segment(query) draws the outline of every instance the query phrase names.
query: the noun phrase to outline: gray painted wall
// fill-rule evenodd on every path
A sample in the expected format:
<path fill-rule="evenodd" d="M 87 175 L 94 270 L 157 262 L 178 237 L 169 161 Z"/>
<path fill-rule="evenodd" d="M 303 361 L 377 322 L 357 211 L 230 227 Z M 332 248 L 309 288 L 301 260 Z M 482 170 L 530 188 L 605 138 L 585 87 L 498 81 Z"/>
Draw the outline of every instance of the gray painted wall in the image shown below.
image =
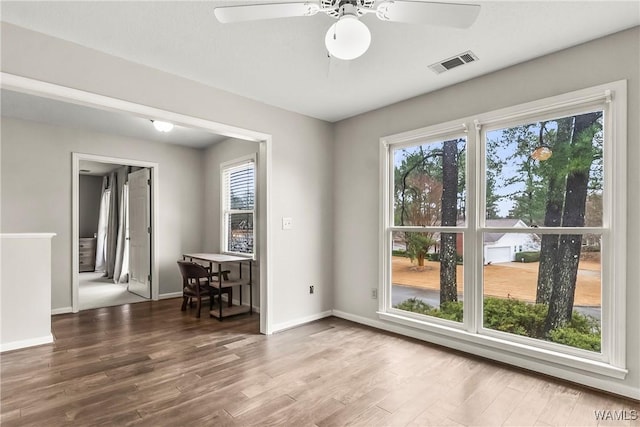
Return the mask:
<path fill-rule="evenodd" d="M 282 327 L 297 321 L 312 318 L 332 308 L 330 293 L 333 286 L 333 220 L 332 216 L 333 160 L 332 154 L 333 126 L 329 123 L 273 107 L 179 77 L 3 22 L 1 26 L 1 65 L 4 72 L 215 121 L 272 135 L 271 221 L 268 225 L 271 234 L 272 262 L 273 291 L 271 311 L 275 328 Z M 192 250 L 201 246 L 200 235 L 192 237 L 193 229 L 186 217 L 202 215 L 204 208 L 196 213 L 167 206 L 164 215 L 167 227 L 176 228 L 184 233 L 181 239 L 177 237 L 164 238 L 161 242 L 162 259 L 161 272 L 168 278 L 173 277 L 175 254 L 183 250 Z M 70 283 L 70 235 L 56 237 L 69 252 L 54 261 L 61 276 Z M 46 169 L 57 168 L 62 175 L 71 163 L 69 156 L 57 148 L 58 162 Z M 59 181 L 60 190 L 65 195 L 57 204 L 70 206 L 71 182 Z M 194 188 L 187 185 L 173 197 L 162 195 L 162 203 L 180 203 L 180 199 L 192 193 L 184 190 Z M 279 225 L 283 216 L 294 218 L 295 229 L 283 231 Z M 88 147 L 79 145 L 84 153 L 101 152 L 106 148 L 98 145 Z M 65 296 L 54 299 L 54 308 L 68 305 L 69 298 Z M 155 148 L 145 150 L 132 149 L 140 159 L 153 152 Z M 187 175 L 191 174 L 192 162 L 186 160 L 180 169 Z M 13 224 L 6 231 L 33 225 L 6 223 L 3 216 L 3 227 Z M 172 283 L 162 280 L 161 293 L 173 289 Z M 25 197 L 21 203 L 49 206 Z M 315 284 L 317 291 L 316 295 L 308 295 L 308 284 Z M 198 181 L 192 194 L 201 194 Z M 170 236 L 178 236 L 181 232 L 170 232 Z M 170 170 L 164 179 L 172 179 Z M 47 146 L 47 152 L 57 149 Z M 6 204 L 3 191 L 3 209 Z M 36 221 L 35 226 L 44 227 Z"/>
<path fill-rule="evenodd" d="M 204 173 L 205 209 L 203 231 L 204 229 L 204 251 L 216 253 L 220 251 L 221 200 L 220 195 L 221 186 L 220 173 L 220 165 L 225 162 L 231 161 L 250 154 L 255 154 L 257 159 L 259 147 L 258 143 L 234 139 L 229 139 L 212 146 L 205 151 L 204 160 L 205 164 Z M 253 301 L 255 306 L 259 306 L 260 297 L 258 277 L 260 262 L 260 257 L 257 253 L 257 259 L 254 263 L 253 274 L 254 281 L 253 292 Z M 248 277 L 248 266 L 243 272 L 243 277 Z M 256 248 L 259 248 L 256 241 Z"/>
<path fill-rule="evenodd" d="M 205 216 L 206 220 L 204 226 L 204 248 L 213 252 L 220 252 L 220 240 L 221 202 L 219 197 L 221 188 L 220 175 L 220 164 L 231 161 L 255 153 L 257 161 L 259 143 L 245 141 L 231 138 L 220 143 L 214 145 L 207 149 L 204 156 L 205 168 L 205 174 L 204 178 L 205 184 Z"/>
<path fill-rule="evenodd" d="M 103 177 L 90 175 L 80 175 L 79 180 L 79 237 L 94 237 L 94 233 L 97 233 L 101 198 L 102 192 L 102 185 Z"/>
<path fill-rule="evenodd" d="M 1 169 L 2 175 L 1 189 L 2 199 L 1 224 L 2 232 L 53 232 L 57 234 L 52 243 L 52 309 L 71 307 L 71 266 L 72 240 L 71 219 L 72 152 L 88 153 L 112 157 L 154 162 L 159 164 L 160 206 L 158 230 L 159 240 L 160 293 L 178 292 L 181 288 L 181 279 L 175 262 L 185 251 L 200 251 L 202 247 L 203 194 L 202 163 L 201 151 L 179 146 L 51 126 L 34 122 L 3 118 L 2 123 Z M 32 165 L 27 171 L 23 164 Z"/>
<path fill-rule="evenodd" d="M 381 137 L 469 116 L 605 83 L 624 79 L 628 80 L 628 194 L 627 297 L 627 359 L 630 372 L 625 381 L 618 381 L 602 378 L 603 383 L 613 387 L 618 385 L 637 392 L 640 385 L 640 338 L 636 325 L 640 325 L 640 287 L 636 285 L 640 276 L 640 222 L 636 219 L 640 208 L 640 167 L 639 123 L 640 111 L 640 29 L 636 28 L 521 64 L 432 93 L 405 101 L 340 122 L 335 126 L 334 158 L 334 225 L 335 309 L 376 321 L 377 301 L 369 297 L 371 288 L 377 287 L 379 280 L 379 209 L 382 202 L 379 196 L 379 153 Z"/>

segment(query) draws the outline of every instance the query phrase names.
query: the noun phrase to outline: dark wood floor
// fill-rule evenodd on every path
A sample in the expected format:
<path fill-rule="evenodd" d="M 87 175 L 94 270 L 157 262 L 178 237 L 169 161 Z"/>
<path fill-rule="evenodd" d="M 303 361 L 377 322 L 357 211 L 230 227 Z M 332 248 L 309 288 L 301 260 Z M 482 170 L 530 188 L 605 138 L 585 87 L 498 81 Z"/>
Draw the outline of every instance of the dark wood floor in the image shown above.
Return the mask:
<path fill-rule="evenodd" d="M 1 358 L 1 419 L 3 427 L 78 425 L 212 426 L 239 425 L 341 426 L 346 425 L 378 426 L 505 425 L 519 426 L 540 425 L 598 425 L 593 410 L 640 410 L 638 404 L 470 357 L 435 346 L 378 331 L 332 317 L 267 337 L 259 334 L 258 314 L 219 322 L 206 316 L 196 320 L 192 312 L 179 312 L 180 300 L 166 300 L 53 316 L 55 344 L 4 353 Z M 638 421 L 621 421 L 603 425 L 640 425 Z"/>

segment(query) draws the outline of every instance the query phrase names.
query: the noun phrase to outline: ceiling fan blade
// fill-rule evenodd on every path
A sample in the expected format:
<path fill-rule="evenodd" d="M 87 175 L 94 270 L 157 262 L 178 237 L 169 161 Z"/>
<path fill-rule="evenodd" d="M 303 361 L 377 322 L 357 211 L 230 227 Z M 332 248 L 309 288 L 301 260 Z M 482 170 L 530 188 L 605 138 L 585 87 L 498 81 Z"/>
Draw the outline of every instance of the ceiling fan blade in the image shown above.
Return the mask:
<path fill-rule="evenodd" d="M 318 3 L 306 2 L 299 3 L 282 3 L 218 7 L 214 9 L 214 14 L 220 23 L 228 23 L 279 18 L 290 17 L 315 15 L 320 9 Z"/>
<path fill-rule="evenodd" d="M 480 5 L 447 3 L 389 0 L 379 4 L 377 8 L 377 15 L 379 19 L 389 21 L 434 25 L 437 26 L 446 26 L 458 28 L 467 28 L 472 25 L 475 21 L 480 11 Z"/>

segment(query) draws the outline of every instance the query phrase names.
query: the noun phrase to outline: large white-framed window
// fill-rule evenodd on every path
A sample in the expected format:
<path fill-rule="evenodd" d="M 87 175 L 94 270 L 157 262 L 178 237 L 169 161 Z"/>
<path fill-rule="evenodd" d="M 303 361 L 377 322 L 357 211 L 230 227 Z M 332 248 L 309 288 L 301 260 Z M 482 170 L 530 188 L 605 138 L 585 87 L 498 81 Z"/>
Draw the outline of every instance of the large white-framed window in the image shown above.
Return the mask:
<path fill-rule="evenodd" d="M 408 132 L 381 138 L 381 276 L 379 316 L 383 319 L 441 334 L 464 342 L 497 348 L 546 362 L 552 362 L 620 378 L 625 376 L 626 126 L 626 81 L 603 85 Z"/>
<path fill-rule="evenodd" d="M 255 155 L 250 155 L 221 164 L 221 248 L 224 253 L 247 255 L 255 256 L 256 216 L 256 160 Z"/>

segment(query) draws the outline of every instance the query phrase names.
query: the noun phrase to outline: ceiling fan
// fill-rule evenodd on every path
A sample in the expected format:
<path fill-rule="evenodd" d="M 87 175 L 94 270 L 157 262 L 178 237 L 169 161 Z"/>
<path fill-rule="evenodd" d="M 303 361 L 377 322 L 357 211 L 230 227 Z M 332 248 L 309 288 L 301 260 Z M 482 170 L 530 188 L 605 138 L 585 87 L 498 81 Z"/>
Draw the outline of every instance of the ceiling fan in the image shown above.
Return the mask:
<path fill-rule="evenodd" d="M 369 29 L 358 19 L 365 14 L 374 14 L 382 21 L 423 24 L 461 28 L 468 28 L 476 19 L 480 10 L 480 5 L 435 2 L 392 0 L 314 0 L 314 1 L 283 3 L 265 3 L 220 7 L 214 8 L 214 14 L 220 23 L 230 23 L 288 17 L 311 16 L 321 12 L 339 20 L 329 28 L 325 38 L 325 44 L 331 56 L 345 60 L 355 59 L 365 53 L 370 45 L 371 37 Z"/>

